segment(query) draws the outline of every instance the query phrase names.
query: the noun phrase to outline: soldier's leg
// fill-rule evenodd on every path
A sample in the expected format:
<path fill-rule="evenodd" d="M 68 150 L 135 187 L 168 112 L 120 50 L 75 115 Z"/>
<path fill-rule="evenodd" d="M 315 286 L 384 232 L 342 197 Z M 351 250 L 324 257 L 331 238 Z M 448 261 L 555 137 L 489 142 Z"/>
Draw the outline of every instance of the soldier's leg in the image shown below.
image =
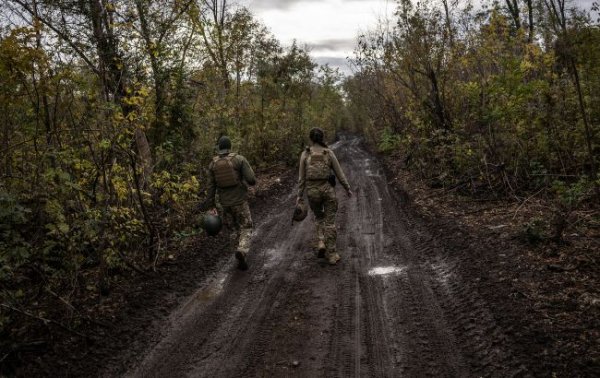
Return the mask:
<path fill-rule="evenodd" d="M 230 207 L 219 207 L 218 210 L 221 217 L 224 225 L 229 233 L 229 248 L 231 249 L 235 248 L 237 239 L 237 234 L 238 232 L 235 226 L 235 221 L 233 212 Z"/>
<path fill-rule="evenodd" d="M 326 192 L 323 193 L 324 198 L 323 203 L 324 210 L 323 225 L 323 230 L 328 259 L 330 264 L 335 264 L 340 258 L 336 250 L 337 231 L 335 223 L 337 210 L 337 200 L 335 196 L 335 192 L 333 188 L 329 188 Z"/>
<path fill-rule="evenodd" d="M 322 195 L 321 191 L 316 188 L 309 188 L 307 191 L 308 202 L 311 209 L 315 216 L 317 237 L 319 244 L 323 244 L 325 240 L 324 229 L 324 220 L 325 216 Z"/>
<path fill-rule="evenodd" d="M 243 204 L 235 207 L 235 218 L 237 226 L 239 230 L 239 238 L 237 248 L 237 250 L 245 255 L 249 252 L 251 240 L 253 225 L 251 214 L 248 202 L 244 202 Z"/>

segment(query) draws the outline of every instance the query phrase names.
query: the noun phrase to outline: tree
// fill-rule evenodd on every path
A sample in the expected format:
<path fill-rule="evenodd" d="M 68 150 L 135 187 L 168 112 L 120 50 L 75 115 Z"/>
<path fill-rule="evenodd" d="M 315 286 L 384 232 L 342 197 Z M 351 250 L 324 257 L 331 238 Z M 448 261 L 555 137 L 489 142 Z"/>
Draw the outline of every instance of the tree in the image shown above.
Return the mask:
<path fill-rule="evenodd" d="M 571 40 L 574 33 L 568 29 L 567 18 L 566 0 L 544 0 L 548 13 L 551 25 L 558 37 L 557 44 L 557 55 L 563 59 L 572 78 L 576 91 L 581 120 L 583 124 L 585 135 L 585 139 L 590 167 L 589 173 L 590 179 L 595 183 L 598 171 L 596 159 L 592 145 L 594 133 L 590 124 L 587 110 L 587 106 L 583 96 L 583 92 L 578 65 L 574 53 L 574 49 Z M 598 183 L 596 187 L 598 191 Z"/>

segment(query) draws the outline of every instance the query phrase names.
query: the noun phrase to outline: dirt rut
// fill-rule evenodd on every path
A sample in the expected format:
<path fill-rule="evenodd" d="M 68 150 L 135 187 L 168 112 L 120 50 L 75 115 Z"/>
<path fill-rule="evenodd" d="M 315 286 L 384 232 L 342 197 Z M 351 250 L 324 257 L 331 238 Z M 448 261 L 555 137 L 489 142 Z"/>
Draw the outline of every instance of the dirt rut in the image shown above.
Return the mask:
<path fill-rule="evenodd" d="M 411 377 L 528 376 L 528 371 L 512 353 L 510 342 L 498 326 L 476 288 L 464 283 L 460 276 L 460 255 L 469 251 L 449 249 L 438 242 L 429 232 L 426 224 L 411 216 L 389 186 L 378 160 L 361 147 L 360 139 L 348 138 L 335 144 L 336 153 L 355 191 L 355 197 L 349 198 L 338 188 L 338 248 L 343 260 L 332 268 L 314 252 L 314 224 L 312 218 L 293 226 L 289 223 L 295 193 L 274 204 L 268 216 L 257 220 L 248 272 L 235 271 L 233 259 L 227 261 L 173 314 L 157 339 L 128 371 L 127 376 L 190 376 L 213 377 L 261 376 Z"/>

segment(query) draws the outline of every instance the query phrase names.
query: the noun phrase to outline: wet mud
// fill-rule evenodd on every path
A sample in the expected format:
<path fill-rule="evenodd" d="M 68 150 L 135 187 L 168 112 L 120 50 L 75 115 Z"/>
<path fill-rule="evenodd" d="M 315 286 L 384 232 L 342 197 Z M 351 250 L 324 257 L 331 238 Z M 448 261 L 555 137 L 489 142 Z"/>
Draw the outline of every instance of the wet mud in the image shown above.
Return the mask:
<path fill-rule="evenodd" d="M 402 197 L 390 188 L 380 162 L 362 146 L 358 138 L 346 138 L 335 144 L 336 153 L 355 191 L 355 197 L 349 198 L 338 188 L 338 250 L 343 259 L 335 266 L 329 266 L 324 259 L 316 258 L 313 217 L 293 226 L 290 221 L 295 192 L 274 198 L 267 211 L 254 215 L 255 227 L 248 271 L 236 271 L 233 257 L 222 260 L 202 281 L 195 292 L 183 300 L 165 321 L 158 322 L 143 343 L 122 356 L 121 360 L 99 373 L 104 376 L 123 375 L 133 377 L 191 376 L 198 377 L 284 376 L 315 377 L 412 377 L 529 376 L 528 364 L 515 353 L 511 339 L 497 322 L 490 308 L 475 286 L 461 276 L 463 256 L 469 251 L 443 246 L 426 222 L 411 215 Z"/>

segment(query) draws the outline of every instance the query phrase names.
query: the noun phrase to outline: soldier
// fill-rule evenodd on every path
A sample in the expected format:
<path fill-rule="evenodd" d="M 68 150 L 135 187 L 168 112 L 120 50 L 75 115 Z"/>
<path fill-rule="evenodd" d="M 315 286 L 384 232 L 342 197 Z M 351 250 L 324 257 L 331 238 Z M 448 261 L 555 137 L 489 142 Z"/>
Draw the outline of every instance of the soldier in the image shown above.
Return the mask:
<path fill-rule="evenodd" d="M 247 258 L 253 226 L 247 196 L 248 186 L 253 186 L 256 182 L 255 175 L 247 160 L 241 155 L 230 152 L 231 142 L 227 136 L 221 136 L 218 141 L 218 150 L 217 155 L 209 165 L 210 177 L 208 192 L 208 197 L 200 208 L 204 209 L 211 208 L 211 213 L 216 213 L 215 204 L 215 195 L 218 195 L 219 211 L 226 225 L 232 230 L 231 237 L 231 245 L 234 246 L 237 239 L 237 247 L 234 255 L 238 261 L 238 270 L 248 270 Z"/>
<path fill-rule="evenodd" d="M 340 260 L 340 256 L 336 251 L 336 231 L 335 220 L 337 209 L 337 201 L 334 188 L 330 177 L 332 169 L 350 198 L 353 193 L 334 153 L 324 142 L 324 132 L 318 128 L 313 128 L 310 132 L 309 137 L 312 143 L 301 153 L 299 171 L 299 180 L 297 204 L 302 203 L 305 191 L 310 207 L 316 218 L 318 243 L 318 257 L 327 257 L 329 264 L 334 265 Z"/>

